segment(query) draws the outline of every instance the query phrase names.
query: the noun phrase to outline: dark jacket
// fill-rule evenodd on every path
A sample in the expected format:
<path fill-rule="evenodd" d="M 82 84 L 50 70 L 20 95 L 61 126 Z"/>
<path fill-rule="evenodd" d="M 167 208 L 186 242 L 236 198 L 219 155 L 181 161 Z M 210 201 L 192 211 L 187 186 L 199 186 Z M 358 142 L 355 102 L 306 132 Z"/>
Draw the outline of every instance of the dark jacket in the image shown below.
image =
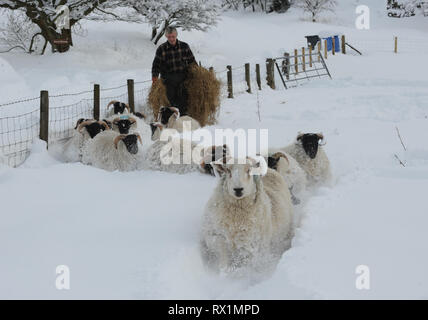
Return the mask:
<path fill-rule="evenodd" d="M 173 46 L 167 41 L 159 46 L 156 53 L 152 66 L 152 77 L 158 77 L 159 73 L 164 77 L 171 73 L 182 73 L 186 71 L 188 65 L 192 63 L 196 63 L 195 59 L 191 50 L 188 44 L 177 39 L 176 45 Z"/>

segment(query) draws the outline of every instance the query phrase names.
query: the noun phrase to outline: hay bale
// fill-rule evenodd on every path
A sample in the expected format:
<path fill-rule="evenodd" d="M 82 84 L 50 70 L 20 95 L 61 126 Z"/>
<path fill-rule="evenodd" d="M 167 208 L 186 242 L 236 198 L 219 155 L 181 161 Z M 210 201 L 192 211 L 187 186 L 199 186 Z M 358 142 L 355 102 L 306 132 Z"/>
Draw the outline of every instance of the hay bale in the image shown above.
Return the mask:
<path fill-rule="evenodd" d="M 219 80 L 215 78 L 215 73 L 195 64 L 194 64 L 189 67 L 187 78 L 184 84 L 188 94 L 188 114 L 199 122 L 202 127 L 206 125 L 210 125 L 215 124 L 220 104 L 220 92 L 221 84 Z"/>
<path fill-rule="evenodd" d="M 170 104 L 167 97 L 166 91 L 166 87 L 161 79 L 160 79 L 154 83 L 151 88 L 148 97 L 148 103 L 151 108 L 153 112 L 154 119 L 157 119 L 160 108 L 164 106 L 170 106 Z"/>
<path fill-rule="evenodd" d="M 188 70 L 187 78 L 184 82 L 183 86 L 187 90 L 188 96 L 188 105 L 187 114 L 195 119 L 203 126 L 214 124 L 219 110 L 220 102 L 220 94 L 221 82 L 215 78 L 215 73 L 208 70 L 193 63 Z M 157 118 L 159 111 L 162 106 L 170 106 L 166 92 L 166 88 L 163 81 L 158 80 L 151 88 L 148 98 L 148 105 L 152 108 L 155 120 Z"/>

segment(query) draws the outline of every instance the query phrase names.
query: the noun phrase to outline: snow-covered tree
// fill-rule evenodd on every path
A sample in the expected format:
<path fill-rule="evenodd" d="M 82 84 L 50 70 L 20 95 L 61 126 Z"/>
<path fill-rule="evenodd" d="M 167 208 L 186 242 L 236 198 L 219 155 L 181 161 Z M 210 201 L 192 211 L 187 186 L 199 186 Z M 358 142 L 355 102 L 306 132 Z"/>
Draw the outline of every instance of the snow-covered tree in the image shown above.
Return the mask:
<path fill-rule="evenodd" d="M 40 35 L 43 36 L 46 42 L 50 43 L 53 48 L 57 48 L 61 53 L 69 50 L 69 44 L 59 46 L 55 45 L 55 40 L 60 40 L 65 38 L 69 39 L 69 42 L 72 46 L 71 28 L 83 18 L 93 12 L 94 9 L 107 3 L 110 0 L 24 0 L 0 0 L 0 8 L 5 8 L 22 12 L 40 29 Z M 65 28 L 57 28 L 57 22 L 67 17 L 69 27 Z M 62 5 L 67 7 L 64 9 L 58 10 Z"/>
<path fill-rule="evenodd" d="M 132 8 L 148 22 L 152 27 L 152 40 L 156 44 L 164 34 L 167 27 L 170 26 L 187 30 L 196 30 L 205 31 L 218 23 L 220 12 L 220 8 L 215 1 L 209 0 L 183 0 L 179 1 L 175 0 L 122 0 L 120 6 L 127 6 Z"/>
<path fill-rule="evenodd" d="M 223 0 L 222 6 L 227 9 L 239 10 L 241 8 L 246 9 L 250 8 L 254 12 L 259 11 L 263 11 L 267 13 L 274 12 L 283 12 L 287 11 L 290 7 L 290 0 Z"/>
<path fill-rule="evenodd" d="M 39 48 L 41 37 L 40 30 L 37 25 L 33 24 L 32 22 L 24 13 L 17 10 L 13 11 L 12 10 L 0 9 L 0 15 L 6 18 L 0 23 L 0 45 L 2 48 L 2 52 L 6 52 L 17 49 L 28 53 L 32 53 Z"/>
<path fill-rule="evenodd" d="M 301 8 L 306 12 L 310 13 L 312 16 L 312 21 L 315 22 L 318 15 L 322 12 L 327 11 L 334 12 L 334 10 L 337 4 L 337 0 L 296 0 L 295 2 L 296 6 Z"/>

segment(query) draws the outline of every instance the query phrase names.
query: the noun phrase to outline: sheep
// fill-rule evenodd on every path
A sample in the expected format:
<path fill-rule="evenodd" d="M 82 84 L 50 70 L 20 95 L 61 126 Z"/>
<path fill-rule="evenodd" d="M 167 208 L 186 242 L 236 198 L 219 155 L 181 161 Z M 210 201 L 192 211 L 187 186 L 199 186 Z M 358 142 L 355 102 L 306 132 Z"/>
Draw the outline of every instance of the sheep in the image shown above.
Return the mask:
<path fill-rule="evenodd" d="M 134 129 L 137 125 L 137 120 L 133 118 L 128 115 L 124 115 L 122 116 L 113 118 L 112 121 L 112 128 L 113 130 L 118 132 L 121 134 L 128 134 L 130 131 L 132 126 Z"/>
<path fill-rule="evenodd" d="M 85 144 L 82 154 L 82 162 L 85 164 L 92 165 L 98 168 L 109 171 L 113 171 L 117 170 L 122 171 L 130 171 L 140 169 L 143 159 L 143 153 L 137 143 L 143 144 L 140 134 L 119 134 L 111 129 L 98 135 L 93 139 Z"/>
<path fill-rule="evenodd" d="M 152 142 L 152 134 L 151 130 L 150 125 L 145 122 L 145 116 L 139 113 L 137 113 L 141 116 L 129 114 L 109 117 L 106 121 L 110 122 L 113 130 L 121 134 L 128 134 L 132 133 L 139 134 L 145 142 L 142 147 L 147 149 Z"/>
<path fill-rule="evenodd" d="M 145 164 L 148 169 L 168 172 L 182 174 L 198 171 L 202 171 L 200 166 L 200 162 L 195 162 L 192 158 L 196 148 L 198 148 L 202 159 L 203 148 L 196 143 L 191 141 L 176 137 L 174 137 L 169 141 L 156 140 L 145 152 Z M 185 149 L 192 153 L 187 162 L 185 161 Z"/>
<path fill-rule="evenodd" d="M 297 137 L 295 143 L 280 149 L 292 156 L 299 164 L 306 174 L 310 185 L 313 185 L 330 182 L 331 178 L 331 172 L 329 159 L 318 141 L 324 141 L 324 137 L 322 133 L 300 133 Z"/>
<path fill-rule="evenodd" d="M 115 100 L 111 101 L 110 101 L 107 106 L 107 117 L 111 117 L 111 116 L 120 114 L 129 113 L 131 112 L 129 105 L 125 103 Z M 109 110 L 109 109 L 111 105 L 113 105 L 113 109 L 111 110 Z"/>
<path fill-rule="evenodd" d="M 299 201 L 298 195 L 302 193 L 305 189 L 307 184 L 307 180 L 305 171 L 303 170 L 295 159 L 287 153 L 270 149 L 269 152 L 270 155 L 267 157 L 268 167 L 277 171 L 284 179 L 289 187 L 292 198 L 293 204 L 296 205 L 300 204 L 300 199 Z"/>
<path fill-rule="evenodd" d="M 201 128 L 201 127 L 198 121 L 189 116 L 180 116 L 180 112 L 178 108 L 172 107 L 162 107 L 159 112 L 159 121 L 169 129 L 176 129 L 180 134 L 184 131 L 193 131 Z"/>
<path fill-rule="evenodd" d="M 287 184 L 278 172 L 267 167 L 265 160 L 260 156 L 258 160 L 248 158 L 241 162 L 230 158 L 222 159 L 213 163 L 220 177 L 219 182 L 206 206 L 203 218 L 200 243 L 201 254 L 205 265 L 212 271 L 234 275 L 238 277 L 247 271 L 256 271 L 256 273 L 272 270 L 281 257 L 282 253 L 290 247 L 293 234 L 293 208 Z"/>
<path fill-rule="evenodd" d="M 71 162 L 77 162 L 81 161 L 82 153 L 82 149 L 84 145 L 87 141 L 92 139 L 101 132 L 105 131 L 110 129 L 106 121 L 98 121 L 94 119 L 84 119 L 82 118 L 77 121 L 74 132 L 71 138 L 64 144 L 63 151 L 63 155 L 66 161 Z"/>
<path fill-rule="evenodd" d="M 217 154 L 214 150 L 217 150 L 215 146 L 205 147 L 193 141 L 181 138 L 177 135 L 174 136 L 175 130 L 170 131 L 171 135 L 168 135 L 172 138 L 165 141 L 160 138 L 165 127 L 161 123 L 155 122 L 150 124 L 152 132 L 152 139 L 154 142 L 150 145 L 145 153 L 145 167 L 149 169 L 181 174 L 198 171 L 205 174 L 211 174 L 209 168 L 209 164 Z M 185 152 L 190 152 L 189 157 L 186 157 Z"/>

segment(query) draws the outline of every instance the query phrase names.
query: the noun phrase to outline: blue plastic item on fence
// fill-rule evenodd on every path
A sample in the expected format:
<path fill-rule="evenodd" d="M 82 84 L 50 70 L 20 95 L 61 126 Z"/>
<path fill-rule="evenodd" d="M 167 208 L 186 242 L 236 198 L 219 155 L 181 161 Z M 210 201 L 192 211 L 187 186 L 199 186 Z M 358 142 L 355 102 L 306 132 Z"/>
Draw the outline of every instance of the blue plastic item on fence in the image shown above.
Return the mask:
<path fill-rule="evenodd" d="M 327 51 L 331 51 L 333 46 L 333 36 L 331 37 L 324 38 L 322 39 L 327 40 Z M 339 52 L 340 50 L 340 43 L 339 36 L 337 35 L 334 36 L 335 46 L 335 52 Z"/>
<path fill-rule="evenodd" d="M 326 37 L 328 38 L 324 38 L 322 39 L 327 40 L 327 51 L 331 51 L 332 49 L 332 37 Z"/>
<path fill-rule="evenodd" d="M 340 52 L 340 43 L 339 36 L 337 35 L 334 36 L 335 42 L 335 52 Z"/>

